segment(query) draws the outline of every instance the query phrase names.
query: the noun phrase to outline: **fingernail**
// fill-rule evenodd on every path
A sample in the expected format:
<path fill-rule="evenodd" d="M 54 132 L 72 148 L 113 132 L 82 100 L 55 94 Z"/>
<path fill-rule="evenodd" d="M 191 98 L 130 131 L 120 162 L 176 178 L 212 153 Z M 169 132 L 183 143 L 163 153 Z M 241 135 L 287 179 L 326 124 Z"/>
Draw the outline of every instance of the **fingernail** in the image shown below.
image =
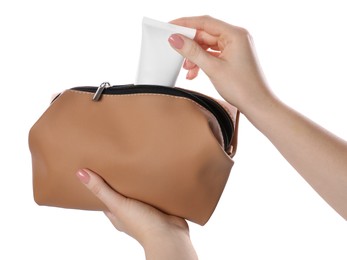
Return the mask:
<path fill-rule="evenodd" d="M 188 63 L 187 59 L 184 59 L 183 67 L 184 69 L 188 69 L 188 64 L 186 63 Z"/>
<path fill-rule="evenodd" d="M 89 174 L 86 170 L 82 169 L 81 169 L 77 171 L 76 175 L 81 182 L 85 184 L 88 184 L 90 179 L 90 175 Z"/>
<path fill-rule="evenodd" d="M 186 75 L 186 79 L 189 80 L 190 78 L 190 71 L 188 71 Z"/>
<path fill-rule="evenodd" d="M 192 80 L 193 79 L 192 76 L 192 72 L 189 70 L 186 75 L 186 79 L 188 80 Z"/>
<path fill-rule="evenodd" d="M 177 34 L 172 34 L 169 38 L 168 40 L 171 45 L 172 46 L 177 49 L 181 49 L 182 48 L 184 44 L 184 39 L 183 41 L 182 37 Z"/>

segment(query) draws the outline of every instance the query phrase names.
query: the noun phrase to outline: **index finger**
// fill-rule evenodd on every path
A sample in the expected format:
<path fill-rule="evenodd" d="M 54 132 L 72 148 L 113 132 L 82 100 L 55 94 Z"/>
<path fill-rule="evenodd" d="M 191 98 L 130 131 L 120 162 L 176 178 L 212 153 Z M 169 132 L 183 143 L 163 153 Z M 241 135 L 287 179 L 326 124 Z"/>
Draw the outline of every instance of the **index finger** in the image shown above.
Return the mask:
<path fill-rule="evenodd" d="M 184 17 L 177 19 L 171 21 L 170 24 L 171 23 L 182 26 L 204 31 L 214 36 L 217 36 L 221 35 L 224 31 L 232 26 L 222 21 L 209 16 L 196 16 L 194 17 Z"/>

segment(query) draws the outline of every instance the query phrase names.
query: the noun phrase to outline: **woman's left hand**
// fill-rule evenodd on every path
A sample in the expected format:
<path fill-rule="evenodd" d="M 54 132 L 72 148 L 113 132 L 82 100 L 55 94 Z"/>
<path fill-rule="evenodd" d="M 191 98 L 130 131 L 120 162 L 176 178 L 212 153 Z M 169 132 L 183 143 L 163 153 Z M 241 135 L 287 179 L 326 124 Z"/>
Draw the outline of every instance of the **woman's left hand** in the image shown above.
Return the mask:
<path fill-rule="evenodd" d="M 115 191 L 97 174 L 87 169 L 81 169 L 76 174 L 82 183 L 97 197 L 105 204 L 108 209 L 105 213 L 116 229 L 129 235 L 138 241 L 143 247 L 146 253 L 147 259 L 197 259 L 196 254 L 189 237 L 189 228 L 187 223 L 184 219 L 166 214 L 149 205 L 133 199 L 127 198 Z"/>

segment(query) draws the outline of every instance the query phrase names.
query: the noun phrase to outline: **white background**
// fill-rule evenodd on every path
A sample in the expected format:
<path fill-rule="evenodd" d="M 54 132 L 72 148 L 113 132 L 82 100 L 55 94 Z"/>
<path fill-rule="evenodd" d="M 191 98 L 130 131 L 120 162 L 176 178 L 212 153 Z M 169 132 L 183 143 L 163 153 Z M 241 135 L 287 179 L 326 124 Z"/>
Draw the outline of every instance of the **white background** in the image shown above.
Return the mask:
<path fill-rule="evenodd" d="M 141 38 L 141 18 L 145 16 L 164 21 L 184 16 L 208 14 L 230 23 L 247 28 L 253 36 L 261 63 L 273 91 L 289 105 L 343 138 L 347 138 L 346 103 L 347 18 L 345 1 L 329 0 L 306 1 L 244 0 L 137 1 L 133 0 L 121 1 L 78 1 L 0 0 L 0 117 L 1 121 L 0 150 L 1 169 L 0 190 L 0 259 L 144 259 L 142 248 L 132 239 L 114 229 L 102 213 L 39 207 L 33 202 L 31 180 L 31 161 L 27 141 L 29 129 L 48 106 L 51 94 L 74 86 L 97 85 L 106 80 L 114 84 L 133 83 L 136 72 Z M 192 241 L 201 259 L 346 259 L 347 230 L 346 223 L 335 211 L 328 206 L 279 154 L 269 141 L 242 116 L 240 123 L 239 145 L 234 167 L 220 202 L 214 214 L 206 226 L 202 227 L 190 223 Z M 198 80 L 187 82 L 181 73 L 176 86 L 194 89 L 213 96 L 218 96 L 202 72 Z"/>

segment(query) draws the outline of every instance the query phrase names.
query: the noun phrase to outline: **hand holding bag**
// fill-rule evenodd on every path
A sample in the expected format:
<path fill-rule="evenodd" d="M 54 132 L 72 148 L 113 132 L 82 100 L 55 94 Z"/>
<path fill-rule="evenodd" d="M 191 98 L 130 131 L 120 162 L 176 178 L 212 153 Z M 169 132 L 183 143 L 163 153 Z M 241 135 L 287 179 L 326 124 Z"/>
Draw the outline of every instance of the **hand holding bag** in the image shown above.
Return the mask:
<path fill-rule="evenodd" d="M 41 205 L 90 210 L 105 210 L 105 206 L 78 181 L 75 174 L 78 169 L 87 168 L 97 173 L 114 189 L 125 196 L 147 203 L 169 214 L 181 217 L 202 225 L 207 222 L 214 210 L 222 193 L 234 162 L 232 158 L 236 151 L 238 119 L 238 110 L 226 103 L 221 103 L 200 93 L 178 88 L 144 85 L 131 85 L 111 86 L 103 83 L 100 87 L 79 87 L 66 90 L 57 97 L 30 130 L 29 143 L 32 159 L 33 187 L 35 201 Z"/>

